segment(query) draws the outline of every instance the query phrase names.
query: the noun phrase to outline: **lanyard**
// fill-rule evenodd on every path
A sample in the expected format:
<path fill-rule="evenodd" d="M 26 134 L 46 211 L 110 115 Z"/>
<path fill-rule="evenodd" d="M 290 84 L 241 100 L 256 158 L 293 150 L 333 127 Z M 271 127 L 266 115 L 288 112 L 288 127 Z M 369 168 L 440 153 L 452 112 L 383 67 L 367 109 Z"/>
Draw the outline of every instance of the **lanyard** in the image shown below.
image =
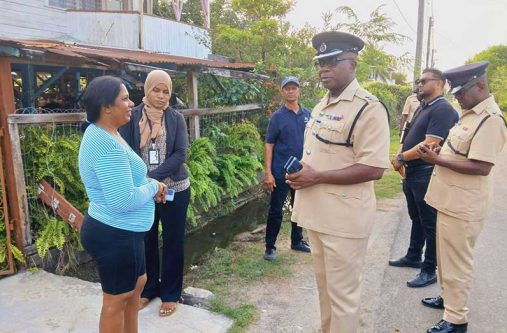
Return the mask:
<path fill-rule="evenodd" d="M 152 129 L 152 125 L 151 121 L 147 115 L 147 114 L 146 110 L 143 110 L 147 120 L 150 130 L 150 137 L 151 135 Z M 153 138 L 151 138 L 152 145 L 154 148 L 155 143 L 155 139 Z M 161 125 L 162 127 L 164 117 L 164 113 L 163 112 L 161 119 Z"/>

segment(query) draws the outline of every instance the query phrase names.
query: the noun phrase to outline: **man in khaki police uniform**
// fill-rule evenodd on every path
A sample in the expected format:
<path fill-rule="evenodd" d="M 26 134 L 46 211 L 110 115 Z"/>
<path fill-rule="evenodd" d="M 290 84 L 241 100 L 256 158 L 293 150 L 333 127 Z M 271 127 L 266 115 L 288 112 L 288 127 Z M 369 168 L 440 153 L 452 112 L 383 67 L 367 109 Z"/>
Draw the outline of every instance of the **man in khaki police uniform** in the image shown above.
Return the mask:
<path fill-rule="evenodd" d="M 401 114 L 400 123 L 400 136 L 401 134 L 401 130 L 402 132 L 405 127 L 405 123 L 409 123 L 411 122 L 416 110 L 420 106 L 421 102 L 419 99 L 418 94 L 419 89 L 417 84 L 413 91 L 413 92 L 414 93 L 407 97 Z"/>
<path fill-rule="evenodd" d="M 425 199 L 427 203 L 437 209 L 437 245 L 438 277 L 441 287 L 442 295 L 438 297 L 422 299 L 423 304 L 429 307 L 445 309 L 443 319 L 433 327 L 427 330 L 427 333 L 462 333 L 467 331 L 468 313 L 467 302 L 470 291 L 473 271 L 473 261 L 472 250 L 492 204 L 492 188 L 490 172 L 496 161 L 497 156 L 507 141 L 507 129 L 502 113 L 489 92 L 485 70 L 489 63 L 481 62 L 460 67 L 445 72 L 453 93 L 463 110 L 460 120 L 450 133 L 442 148 L 432 145 L 419 145 L 418 152 L 421 158 L 436 165 Z"/>
<path fill-rule="evenodd" d="M 291 187 L 297 190 L 292 218 L 300 226 L 307 229 L 311 247 L 320 301 L 322 328 L 323 333 L 353 333 L 358 331 L 361 271 L 369 237 L 372 229 L 376 208 L 373 180 L 380 179 L 385 169 L 389 168 L 389 129 L 387 112 L 378 99 L 360 87 L 355 77 L 358 52 L 364 47 L 364 42 L 355 36 L 340 32 L 324 32 L 313 37 L 312 43 L 317 52 L 318 72 L 323 86 L 329 90 L 320 103 L 316 105 L 306 129 L 301 171 L 286 176 L 287 182 Z"/>

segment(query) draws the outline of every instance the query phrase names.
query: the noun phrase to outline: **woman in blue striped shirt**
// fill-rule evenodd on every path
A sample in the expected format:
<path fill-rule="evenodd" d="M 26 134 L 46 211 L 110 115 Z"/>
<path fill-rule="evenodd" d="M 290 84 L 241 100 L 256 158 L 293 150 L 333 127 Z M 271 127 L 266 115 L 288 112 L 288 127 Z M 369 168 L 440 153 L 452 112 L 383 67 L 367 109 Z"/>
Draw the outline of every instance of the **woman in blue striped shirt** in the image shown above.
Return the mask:
<path fill-rule="evenodd" d="M 144 244 L 144 235 L 150 228 L 153 222 L 154 208 L 154 199 L 160 202 L 165 201 L 166 185 L 148 177 L 146 165 L 119 135 L 118 128 L 129 122 L 133 105 L 126 88 L 120 79 L 109 76 L 102 76 L 91 81 L 83 97 L 88 123 L 79 150 L 79 171 L 90 201 L 89 209 L 81 228 L 81 242 L 97 263 L 103 294 L 103 302 L 100 319 L 99 328 L 101 333 L 118 332 L 137 332 L 138 305 L 141 293 L 146 282 Z"/>

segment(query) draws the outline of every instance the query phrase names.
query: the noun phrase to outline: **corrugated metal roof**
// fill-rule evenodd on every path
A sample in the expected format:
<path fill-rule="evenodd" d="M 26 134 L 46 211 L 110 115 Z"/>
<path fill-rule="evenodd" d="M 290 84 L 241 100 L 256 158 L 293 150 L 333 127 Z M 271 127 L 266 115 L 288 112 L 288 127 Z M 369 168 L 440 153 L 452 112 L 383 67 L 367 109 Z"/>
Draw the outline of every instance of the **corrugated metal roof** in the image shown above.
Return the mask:
<path fill-rule="evenodd" d="M 160 64 L 173 64 L 179 66 L 201 66 L 213 68 L 218 68 L 247 71 L 254 68 L 254 64 L 242 63 L 234 63 L 222 62 L 214 60 L 200 59 L 173 55 L 151 51 L 143 50 L 136 50 L 113 48 L 87 45 L 73 44 L 68 44 L 61 42 L 49 40 L 25 40 L 0 37 L 0 45 L 4 45 L 14 47 L 28 48 L 70 58 L 75 61 L 77 60 L 90 63 L 111 64 L 125 62 L 130 62 L 149 65 Z"/>

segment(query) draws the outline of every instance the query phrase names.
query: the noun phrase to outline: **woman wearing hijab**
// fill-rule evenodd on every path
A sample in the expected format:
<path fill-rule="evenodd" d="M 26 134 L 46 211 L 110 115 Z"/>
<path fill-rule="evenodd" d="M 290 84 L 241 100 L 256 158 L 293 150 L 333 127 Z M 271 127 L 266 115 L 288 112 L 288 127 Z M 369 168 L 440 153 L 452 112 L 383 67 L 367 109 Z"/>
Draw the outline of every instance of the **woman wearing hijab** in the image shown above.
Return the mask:
<path fill-rule="evenodd" d="M 134 108 L 130 122 L 119 130 L 121 135 L 132 148 L 143 160 L 148 168 L 148 177 L 153 178 L 166 184 L 168 189 L 168 197 L 166 203 L 157 203 L 155 209 L 154 223 L 145 237 L 145 245 L 147 282 L 142 293 L 139 308 L 144 308 L 154 297 L 160 297 L 162 302 L 159 313 L 160 317 L 173 314 L 181 297 L 183 277 L 184 247 L 184 240 L 186 217 L 187 210 L 190 198 L 190 185 L 189 176 L 184 164 L 187 158 L 188 136 L 185 119 L 181 114 L 168 107 L 172 91 L 172 81 L 169 75 L 161 70 L 154 70 L 148 74 L 144 87 L 145 95 L 141 104 Z M 158 237 L 159 221 L 162 225 L 162 265 L 160 266 Z M 174 190 L 174 197 L 170 196 Z"/>

